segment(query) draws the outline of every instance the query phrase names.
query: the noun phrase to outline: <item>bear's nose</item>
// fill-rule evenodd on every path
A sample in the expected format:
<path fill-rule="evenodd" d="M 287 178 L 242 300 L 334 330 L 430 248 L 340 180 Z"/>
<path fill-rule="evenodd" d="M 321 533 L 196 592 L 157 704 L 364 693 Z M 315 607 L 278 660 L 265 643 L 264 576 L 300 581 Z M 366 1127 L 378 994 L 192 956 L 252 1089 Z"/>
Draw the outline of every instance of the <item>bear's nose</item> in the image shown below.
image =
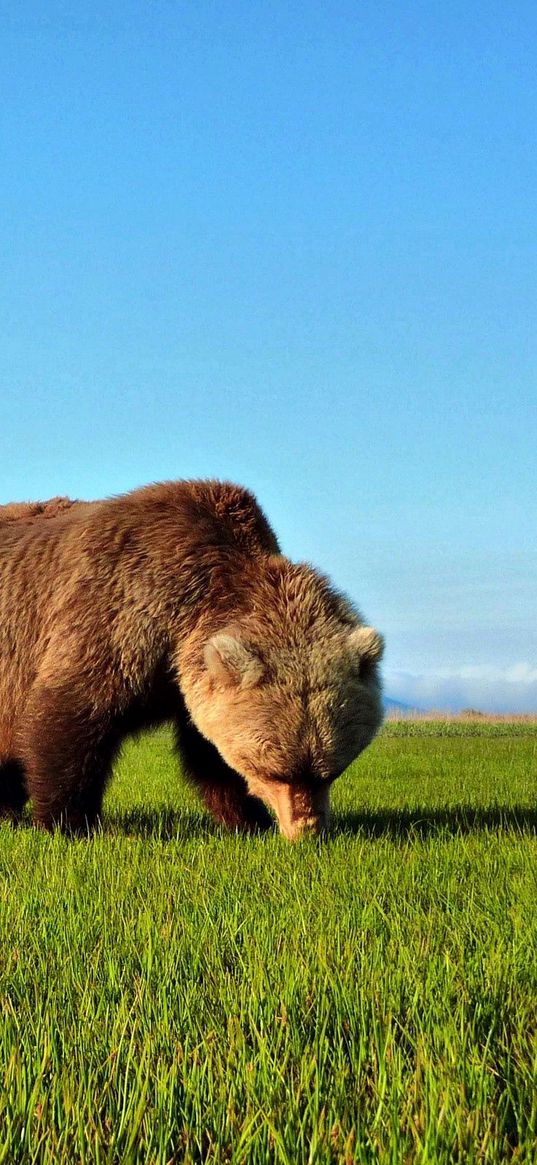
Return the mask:
<path fill-rule="evenodd" d="M 280 826 L 281 831 L 288 840 L 293 841 L 308 835 L 313 836 L 317 836 L 326 828 L 327 820 L 323 815 L 311 816 L 311 815 L 293 821 L 285 826 Z"/>
<path fill-rule="evenodd" d="M 288 785 L 279 788 L 275 806 L 280 832 L 289 840 L 295 840 L 307 834 L 319 834 L 328 825 L 329 797 L 328 787 L 323 787 L 313 790 L 309 788 Z"/>

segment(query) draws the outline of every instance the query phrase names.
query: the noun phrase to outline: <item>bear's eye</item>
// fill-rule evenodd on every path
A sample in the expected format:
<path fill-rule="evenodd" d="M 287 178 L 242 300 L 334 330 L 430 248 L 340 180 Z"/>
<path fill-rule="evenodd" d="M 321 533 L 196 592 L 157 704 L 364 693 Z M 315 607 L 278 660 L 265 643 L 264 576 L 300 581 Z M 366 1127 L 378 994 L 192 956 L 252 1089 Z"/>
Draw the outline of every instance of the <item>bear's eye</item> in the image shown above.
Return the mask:
<path fill-rule="evenodd" d="M 324 787 L 330 779 L 328 773 L 322 771 L 321 769 L 308 767 L 303 767 L 296 771 L 291 778 L 290 783 L 298 785 L 314 790 Z"/>
<path fill-rule="evenodd" d="M 291 777 L 283 775 L 280 773 L 276 774 L 272 773 L 270 774 L 266 774 L 265 778 L 269 783 L 276 784 L 286 786 L 290 785 L 294 783 Z"/>

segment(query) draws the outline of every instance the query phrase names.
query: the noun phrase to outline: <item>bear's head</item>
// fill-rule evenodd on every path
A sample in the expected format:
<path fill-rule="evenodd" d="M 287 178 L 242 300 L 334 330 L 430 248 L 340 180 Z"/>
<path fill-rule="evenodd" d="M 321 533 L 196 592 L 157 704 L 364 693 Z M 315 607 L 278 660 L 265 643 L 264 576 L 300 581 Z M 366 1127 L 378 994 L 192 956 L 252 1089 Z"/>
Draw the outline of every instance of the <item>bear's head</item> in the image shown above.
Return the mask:
<path fill-rule="evenodd" d="M 281 832 L 291 840 L 306 832 L 319 832 L 327 822 L 330 785 L 373 739 L 383 719 L 378 667 L 384 644 L 379 632 L 362 624 L 356 612 L 312 568 L 293 564 L 278 556 L 265 576 L 255 580 L 250 593 L 249 608 L 200 644 L 200 658 L 195 677 L 185 688 L 186 702 L 195 725 L 216 747 L 226 763 L 243 776 L 251 793 L 263 800 L 276 815 Z"/>

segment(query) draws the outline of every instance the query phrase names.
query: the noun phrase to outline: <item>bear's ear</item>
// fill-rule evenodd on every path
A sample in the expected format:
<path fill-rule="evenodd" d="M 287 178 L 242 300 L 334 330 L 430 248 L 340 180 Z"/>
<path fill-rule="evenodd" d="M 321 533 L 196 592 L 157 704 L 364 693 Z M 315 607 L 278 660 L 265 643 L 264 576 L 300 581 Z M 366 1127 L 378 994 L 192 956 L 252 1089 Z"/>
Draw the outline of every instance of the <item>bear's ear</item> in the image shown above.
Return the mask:
<path fill-rule="evenodd" d="M 357 626 L 350 633 L 348 639 L 348 644 L 353 655 L 358 658 L 359 663 L 368 663 L 372 664 L 377 662 L 381 659 L 384 649 L 384 640 L 381 634 L 373 628 L 362 626 Z"/>
<path fill-rule="evenodd" d="M 204 650 L 204 658 L 209 673 L 214 680 L 225 686 L 238 685 L 245 687 L 252 687 L 260 681 L 264 672 L 264 665 L 258 654 L 249 646 L 243 642 L 233 630 L 229 629 L 214 636 L 206 643 Z"/>

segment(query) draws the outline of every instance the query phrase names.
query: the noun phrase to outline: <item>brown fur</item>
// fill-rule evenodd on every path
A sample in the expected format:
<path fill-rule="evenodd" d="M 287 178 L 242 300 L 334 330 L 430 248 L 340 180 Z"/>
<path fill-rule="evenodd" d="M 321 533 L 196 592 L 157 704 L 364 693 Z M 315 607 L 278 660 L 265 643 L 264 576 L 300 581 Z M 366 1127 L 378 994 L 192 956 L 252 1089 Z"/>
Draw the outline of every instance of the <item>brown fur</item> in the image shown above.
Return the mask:
<path fill-rule="evenodd" d="M 164 721 L 173 720 L 185 769 L 214 817 L 234 829 L 268 825 L 267 805 L 275 813 L 281 829 L 290 839 L 306 829 L 319 830 L 327 819 L 329 784 L 370 741 L 382 720 L 377 664 L 383 646 L 379 635 L 363 626 L 357 613 L 310 567 L 294 564 L 280 554 L 275 535 L 252 495 L 240 487 L 210 480 L 159 484 L 104 502 L 73 503 L 68 499 L 0 508 L 0 815 L 15 817 L 30 796 L 36 824 L 82 831 L 95 824 L 113 761 L 124 735 Z"/>
<path fill-rule="evenodd" d="M 84 504 L 76 500 L 59 496 L 43 502 L 33 502 L 11 503 L 0 505 L 0 524 L 10 522 L 32 522 L 38 518 L 53 518 L 76 506 Z"/>

